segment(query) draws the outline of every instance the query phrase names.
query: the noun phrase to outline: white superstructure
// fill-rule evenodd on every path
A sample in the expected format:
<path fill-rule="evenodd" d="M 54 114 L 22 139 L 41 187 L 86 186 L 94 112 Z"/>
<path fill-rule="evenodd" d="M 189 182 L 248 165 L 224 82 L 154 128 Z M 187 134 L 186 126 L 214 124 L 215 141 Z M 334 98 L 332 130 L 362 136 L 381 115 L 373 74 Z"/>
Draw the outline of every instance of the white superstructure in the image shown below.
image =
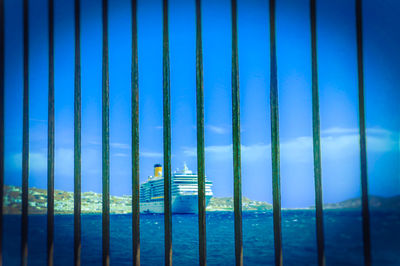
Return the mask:
<path fill-rule="evenodd" d="M 183 170 L 177 170 L 172 174 L 171 183 L 171 197 L 172 213 L 198 213 L 198 176 L 195 174 L 184 164 Z M 150 176 L 147 181 L 140 185 L 140 212 L 145 213 L 164 213 L 164 179 L 162 175 L 162 169 L 161 165 L 157 164 L 154 167 L 154 176 Z M 206 179 L 205 185 L 206 199 L 206 207 L 213 194 L 211 188 L 212 182 Z"/>

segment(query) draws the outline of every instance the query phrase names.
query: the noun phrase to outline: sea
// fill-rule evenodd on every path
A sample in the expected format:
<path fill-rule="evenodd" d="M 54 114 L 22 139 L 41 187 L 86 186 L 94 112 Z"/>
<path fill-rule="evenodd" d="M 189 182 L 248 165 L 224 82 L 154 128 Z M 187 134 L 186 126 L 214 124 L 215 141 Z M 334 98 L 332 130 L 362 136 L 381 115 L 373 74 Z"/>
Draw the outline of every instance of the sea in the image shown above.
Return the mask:
<path fill-rule="evenodd" d="M 362 219 L 360 210 L 325 210 L 324 221 L 326 265 L 363 265 Z M 315 210 L 282 210 L 282 219 L 283 265 L 317 265 L 317 254 L 315 230 Z M 265 212 L 243 212 L 243 255 L 244 265 L 274 265 L 274 244 L 272 211 Z M 400 210 L 395 211 L 371 211 L 371 240 L 373 265 L 400 265 Z M 207 233 L 207 265 L 235 265 L 234 248 L 234 216 L 232 212 L 208 212 L 206 217 Z M 198 265 L 198 216 L 193 214 L 177 215 L 172 216 L 173 226 L 173 265 Z M 159 214 L 142 214 L 140 224 L 141 265 L 164 265 L 164 216 Z M 111 265 L 132 265 L 131 214 L 110 215 L 110 257 Z M 82 218 L 82 265 L 101 265 L 101 248 L 102 244 L 101 223 L 101 215 L 84 214 Z M 55 215 L 55 231 L 54 264 L 58 266 L 73 265 L 73 215 Z M 29 217 L 28 256 L 28 265 L 46 265 L 46 215 L 33 215 Z M 17 215 L 6 215 L 4 219 L 3 232 L 3 266 L 20 265 L 20 243 L 21 217 Z"/>

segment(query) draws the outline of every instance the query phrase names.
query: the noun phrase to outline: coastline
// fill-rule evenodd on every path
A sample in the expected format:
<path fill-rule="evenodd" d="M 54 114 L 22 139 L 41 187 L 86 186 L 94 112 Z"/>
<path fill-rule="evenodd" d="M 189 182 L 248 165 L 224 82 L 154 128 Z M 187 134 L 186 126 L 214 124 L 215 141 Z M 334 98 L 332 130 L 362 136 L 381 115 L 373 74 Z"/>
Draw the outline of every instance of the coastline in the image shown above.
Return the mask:
<path fill-rule="evenodd" d="M 21 188 L 14 186 L 5 186 L 4 191 L 4 205 L 3 214 L 8 215 L 21 215 Z M 29 207 L 28 211 L 29 215 L 45 215 L 47 212 L 47 190 L 34 188 L 29 188 Z M 102 213 L 102 194 L 93 192 L 83 192 L 81 200 L 81 213 L 84 215 L 97 215 Z M 74 211 L 73 192 L 68 192 L 59 190 L 55 190 L 55 215 L 71 215 Z M 370 195 L 370 210 L 385 210 L 396 211 L 400 210 L 400 196 L 387 197 L 382 197 Z M 130 214 L 132 211 L 132 199 L 130 195 L 124 195 L 122 196 L 110 196 L 110 214 Z M 233 212 L 233 198 L 229 197 L 212 197 L 206 209 L 207 212 Z M 361 210 L 361 202 L 360 198 L 356 198 L 336 203 L 324 204 L 324 211 L 338 210 L 341 211 L 357 211 Z M 272 212 L 272 205 L 266 202 L 252 200 L 242 197 L 242 212 Z M 315 206 L 310 207 L 288 208 L 282 208 L 282 211 L 315 211 Z"/>

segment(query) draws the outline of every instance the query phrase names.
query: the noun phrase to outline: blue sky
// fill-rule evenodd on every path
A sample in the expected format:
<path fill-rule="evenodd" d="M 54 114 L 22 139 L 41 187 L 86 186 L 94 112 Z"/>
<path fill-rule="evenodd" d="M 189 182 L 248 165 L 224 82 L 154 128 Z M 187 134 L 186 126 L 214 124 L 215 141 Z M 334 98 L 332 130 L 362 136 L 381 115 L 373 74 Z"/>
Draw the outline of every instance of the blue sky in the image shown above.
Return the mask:
<path fill-rule="evenodd" d="M 323 197 L 325 202 L 334 202 L 358 196 L 360 192 L 360 181 L 358 135 L 358 100 L 354 5 L 353 1 L 318 1 L 317 11 L 318 61 L 320 95 Z M 299 207 L 314 205 L 314 191 L 312 153 L 311 82 L 309 1 L 281 0 L 277 2 L 277 42 L 281 151 L 281 183 L 283 207 Z M 399 19 L 400 3 L 394 0 L 377 1 L 367 0 L 364 5 L 365 91 L 369 182 L 371 194 L 387 196 L 400 194 L 400 154 L 399 137 L 400 127 L 399 50 L 400 38 Z M 241 106 L 242 152 L 242 178 L 243 196 L 257 200 L 272 201 L 269 102 L 269 37 L 268 0 L 238 0 L 239 61 Z M 214 196 L 232 196 L 233 190 L 231 112 L 231 48 L 230 1 L 204 0 L 202 4 L 205 107 L 206 174 L 214 183 Z M 172 115 L 172 165 L 174 170 L 186 161 L 191 169 L 196 170 L 195 33 L 195 16 L 194 1 L 170 0 L 171 111 Z M 110 1 L 109 10 L 111 195 L 131 194 L 130 85 L 131 35 L 129 0 Z M 138 19 L 140 109 L 140 164 L 141 182 L 151 175 L 153 164 L 162 162 L 162 0 L 139 0 Z M 94 0 L 81 0 L 82 98 L 82 191 L 101 191 L 101 2 Z M 73 1 L 55 0 L 55 105 L 56 133 L 55 188 L 73 191 L 73 104 L 74 34 Z M 47 30 L 47 0 L 30 1 L 30 186 L 46 188 L 47 138 L 48 41 Z M 5 184 L 21 185 L 22 117 L 22 0 L 5 0 L 6 9 L 5 148 L 6 155 Z"/>

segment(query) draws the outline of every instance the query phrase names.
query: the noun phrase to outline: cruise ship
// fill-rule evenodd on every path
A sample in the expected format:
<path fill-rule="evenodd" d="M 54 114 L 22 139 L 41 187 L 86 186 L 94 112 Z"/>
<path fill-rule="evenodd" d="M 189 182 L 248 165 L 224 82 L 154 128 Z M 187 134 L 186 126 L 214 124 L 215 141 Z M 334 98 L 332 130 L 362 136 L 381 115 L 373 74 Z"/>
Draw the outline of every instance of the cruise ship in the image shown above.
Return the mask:
<path fill-rule="evenodd" d="M 172 175 L 171 182 L 171 197 L 172 213 L 198 213 L 198 176 L 188 169 L 186 162 L 182 170 L 177 169 Z M 141 184 L 140 189 L 140 213 L 164 213 L 164 179 L 162 175 L 162 166 L 159 164 L 154 164 L 154 176 L 149 176 L 147 181 Z M 213 183 L 206 178 L 205 187 L 205 193 L 206 207 L 213 195 L 211 188 Z"/>

